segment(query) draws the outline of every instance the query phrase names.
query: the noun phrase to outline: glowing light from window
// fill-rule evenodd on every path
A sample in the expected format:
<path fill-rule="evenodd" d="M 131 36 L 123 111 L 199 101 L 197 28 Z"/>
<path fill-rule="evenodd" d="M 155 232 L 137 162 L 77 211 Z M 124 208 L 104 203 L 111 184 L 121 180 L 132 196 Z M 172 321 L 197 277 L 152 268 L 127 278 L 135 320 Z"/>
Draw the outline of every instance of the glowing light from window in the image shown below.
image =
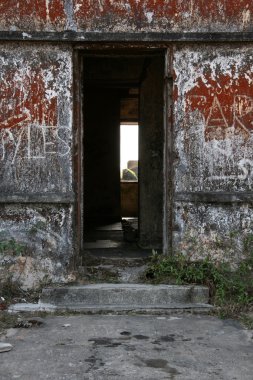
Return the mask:
<path fill-rule="evenodd" d="M 138 151 L 139 151 L 138 147 L 139 143 L 139 128 L 138 124 L 120 124 L 120 163 L 121 179 L 125 180 L 137 180 L 138 176 L 138 162 L 139 156 Z M 129 167 L 129 161 L 136 161 L 136 163 L 132 163 Z M 126 171 L 128 172 L 128 176 L 126 175 Z M 137 168 L 136 166 L 137 163 Z"/>

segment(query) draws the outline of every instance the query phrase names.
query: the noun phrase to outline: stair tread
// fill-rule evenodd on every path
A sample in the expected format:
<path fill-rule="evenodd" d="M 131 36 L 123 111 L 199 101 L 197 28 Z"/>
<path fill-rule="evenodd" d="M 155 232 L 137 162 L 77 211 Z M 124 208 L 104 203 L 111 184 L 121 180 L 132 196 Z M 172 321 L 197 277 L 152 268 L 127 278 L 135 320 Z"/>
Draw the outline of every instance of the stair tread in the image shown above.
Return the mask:
<path fill-rule="evenodd" d="M 51 287 L 44 288 L 44 290 L 54 289 L 55 290 L 64 289 L 68 289 L 72 290 L 77 289 L 92 289 L 92 288 L 96 289 L 100 289 L 111 288 L 109 289 L 117 288 L 128 289 L 126 288 L 151 289 L 185 289 L 189 288 L 202 289 L 208 289 L 208 287 L 200 285 L 191 284 L 185 285 L 161 284 L 154 285 L 152 284 L 137 284 L 121 283 L 117 284 L 113 283 L 100 283 L 98 284 L 76 285 L 67 286 Z"/>
<path fill-rule="evenodd" d="M 137 309 L 157 309 L 178 308 L 172 305 L 184 305 L 183 308 L 189 307 L 189 305 L 204 304 L 208 304 L 209 296 L 209 291 L 207 287 L 191 285 L 176 285 L 162 284 L 158 285 L 129 283 L 98 283 L 94 284 L 66 286 L 56 288 L 52 287 L 43 289 L 40 300 L 43 303 L 47 303 L 62 307 L 82 309 L 92 309 L 101 310 L 106 309 L 115 310 L 122 309 L 126 310 Z"/>

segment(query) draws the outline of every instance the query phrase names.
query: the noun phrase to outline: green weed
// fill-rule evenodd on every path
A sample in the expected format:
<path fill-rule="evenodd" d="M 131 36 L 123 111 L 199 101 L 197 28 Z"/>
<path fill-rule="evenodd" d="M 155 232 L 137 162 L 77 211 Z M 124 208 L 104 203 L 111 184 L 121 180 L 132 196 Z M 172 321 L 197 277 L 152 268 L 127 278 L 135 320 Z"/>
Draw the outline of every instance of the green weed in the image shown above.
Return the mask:
<path fill-rule="evenodd" d="M 243 241 L 244 252 L 253 252 L 253 234 L 247 234 Z"/>
<path fill-rule="evenodd" d="M 167 256 L 159 255 L 154 253 L 146 273 L 146 278 L 153 283 L 167 283 L 180 285 L 185 284 L 194 284 L 205 285 L 209 287 L 211 300 L 215 305 L 220 306 L 235 304 L 241 307 L 253 303 L 253 254 L 249 256 L 246 260 L 242 261 L 236 270 L 232 270 L 228 263 L 223 262 L 215 263 L 208 257 L 200 261 L 194 262 L 182 254 L 178 254 L 174 256 Z"/>
<path fill-rule="evenodd" d="M 26 245 L 16 242 L 16 240 L 12 238 L 13 239 L 8 240 L 4 240 L 0 241 L 0 253 L 15 255 L 20 256 L 24 253 L 26 247 L 24 246 Z"/>
<path fill-rule="evenodd" d="M 25 296 L 26 294 L 26 292 L 21 288 L 19 283 L 17 281 L 13 281 L 12 277 L 10 276 L 0 282 L 0 296 L 4 298 L 7 303 L 10 303 L 14 298 L 18 298 L 19 299 Z"/>
<path fill-rule="evenodd" d="M 17 322 L 18 318 L 18 315 L 8 314 L 10 313 L 2 311 L 1 313 L 0 311 L 0 334 L 4 332 L 5 330 L 9 328 L 13 328 Z"/>
<path fill-rule="evenodd" d="M 33 225 L 30 229 L 29 232 L 31 235 L 35 235 L 41 230 L 46 230 L 47 225 L 46 224 L 46 223 L 42 221 L 39 221 Z"/>
<path fill-rule="evenodd" d="M 240 318 L 241 323 L 248 329 L 249 329 L 253 330 L 253 317 L 243 314 Z"/>

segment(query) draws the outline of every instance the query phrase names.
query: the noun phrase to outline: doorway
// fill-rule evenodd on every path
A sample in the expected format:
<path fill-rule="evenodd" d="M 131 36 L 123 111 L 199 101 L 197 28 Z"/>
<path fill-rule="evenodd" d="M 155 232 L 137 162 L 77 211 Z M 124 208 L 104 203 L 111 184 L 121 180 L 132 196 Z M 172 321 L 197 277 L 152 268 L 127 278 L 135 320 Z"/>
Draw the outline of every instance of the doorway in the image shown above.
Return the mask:
<path fill-rule="evenodd" d="M 83 83 L 82 105 L 83 113 L 82 132 L 83 136 L 82 155 L 82 192 L 83 245 L 87 250 L 93 247 L 102 248 L 115 248 L 124 247 L 126 243 L 132 247 L 161 249 L 163 245 L 164 217 L 164 152 L 165 146 L 164 105 L 164 81 L 165 63 L 164 52 L 156 51 L 152 53 L 143 52 L 127 53 L 112 53 L 91 52 L 83 55 Z M 124 148 L 129 154 L 122 158 Z M 132 148 L 137 145 L 137 155 Z"/>

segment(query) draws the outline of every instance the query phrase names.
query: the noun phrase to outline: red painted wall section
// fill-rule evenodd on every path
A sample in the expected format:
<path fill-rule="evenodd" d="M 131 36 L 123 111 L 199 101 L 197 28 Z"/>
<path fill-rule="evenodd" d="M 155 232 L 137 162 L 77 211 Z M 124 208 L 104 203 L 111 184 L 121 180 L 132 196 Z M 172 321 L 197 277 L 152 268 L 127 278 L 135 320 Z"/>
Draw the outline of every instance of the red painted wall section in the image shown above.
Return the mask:
<path fill-rule="evenodd" d="M 66 23 L 66 17 L 64 5 L 64 0 L 2 0 L 0 3 L 0 29 L 3 30 L 39 31 L 46 30 L 64 30 Z"/>
<path fill-rule="evenodd" d="M 241 196 L 252 192 L 253 186 L 253 44 L 224 44 L 193 44 L 182 46 L 175 46 L 173 64 L 174 71 L 173 142 L 174 174 L 175 198 L 179 196 L 174 208 L 174 241 L 177 246 L 177 250 L 190 255 L 191 260 L 199 260 L 206 256 L 217 262 L 226 261 L 236 263 L 246 254 L 245 243 L 252 232 L 253 222 L 253 210 L 249 202 L 237 203 Z M 227 204 L 228 198 L 233 202 Z"/>
<path fill-rule="evenodd" d="M 32 123 L 51 126 L 57 125 L 57 100 L 56 93 L 52 98 L 46 95 L 52 91 L 45 82 L 43 75 L 43 71 L 42 67 L 35 67 L 28 70 L 26 70 L 22 73 L 12 70 L 7 71 L 3 77 L 0 86 L 1 101 L 0 130 L 6 128 L 6 129 L 19 127 L 22 128 Z"/>
<path fill-rule="evenodd" d="M 1 196 L 0 209 L 0 222 L 1 240 L 7 240 L 13 239 L 26 248 L 21 261 L 17 255 L 10 265 L 0 264 L 0 277 L 1 281 L 9 273 L 15 282 L 16 278 L 24 288 L 37 286 L 42 280 L 49 279 L 56 282 L 65 281 L 66 271 L 74 246 L 72 230 L 73 221 L 72 214 L 72 204 L 63 204 L 55 203 L 56 199 L 61 200 L 69 197 L 73 190 L 72 159 L 72 88 L 73 84 L 72 55 L 72 47 L 66 44 L 24 43 L 1 42 L 0 47 L 0 191 Z"/>
<path fill-rule="evenodd" d="M 248 0 L 190 0 L 188 1 L 176 0 L 102 0 L 98 1 L 94 0 L 85 1 L 79 0 L 74 0 L 74 12 L 79 29 L 94 30 L 92 29 L 112 31 L 136 31 L 140 30 L 151 31 L 230 31 L 252 29 L 253 5 L 252 1 Z"/>
<path fill-rule="evenodd" d="M 39 191 L 49 192 L 58 190 L 64 192 L 70 191 L 72 184 L 71 170 L 72 112 L 72 49 L 65 46 L 61 47 L 31 44 L 22 46 L 15 44 L 2 44 L 0 51 L 0 150 L 0 191 L 11 193 L 15 192 L 30 191 L 31 193 Z"/>
<path fill-rule="evenodd" d="M 231 67 L 231 74 L 224 74 L 218 66 L 216 72 L 216 77 L 212 77 L 211 68 L 207 66 L 203 74 L 203 78 L 198 78 L 196 85 L 191 90 L 186 93 L 187 112 L 193 112 L 197 110 L 204 116 L 205 122 L 205 136 L 206 140 L 214 139 L 219 140 L 226 139 L 230 134 L 234 127 L 233 133 L 244 136 L 245 140 L 249 138 L 253 129 L 253 85 L 250 78 L 250 66 L 241 68 L 242 72 L 232 77 L 236 70 L 235 66 L 232 62 Z"/>
<path fill-rule="evenodd" d="M 191 0 L 187 1 L 177 0 L 64 0 L 1 0 L 0 5 L 0 30 L 43 31 L 61 31 L 65 30 L 106 32 L 135 32 L 139 31 L 154 32 L 173 32 L 230 31 L 241 31 L 252 30 L 253 4 L 252 0 Z"/>
<path fill-rule="evenodd" d="M 209 47 L 202 45 L 179 48 L 175 49 L 174 64 L 175 75 L 174 102 L 175 134 L 175 148 L 177 152 L 176 177 L 176 184 L 178 191 L 212 191 L 216 190 L 231 191 L 249 191 L 253 185 L 253 74 L 253 45 L 248 45 L 243 47 L 236 45 L 232 46 L 224 45 Z"/>

